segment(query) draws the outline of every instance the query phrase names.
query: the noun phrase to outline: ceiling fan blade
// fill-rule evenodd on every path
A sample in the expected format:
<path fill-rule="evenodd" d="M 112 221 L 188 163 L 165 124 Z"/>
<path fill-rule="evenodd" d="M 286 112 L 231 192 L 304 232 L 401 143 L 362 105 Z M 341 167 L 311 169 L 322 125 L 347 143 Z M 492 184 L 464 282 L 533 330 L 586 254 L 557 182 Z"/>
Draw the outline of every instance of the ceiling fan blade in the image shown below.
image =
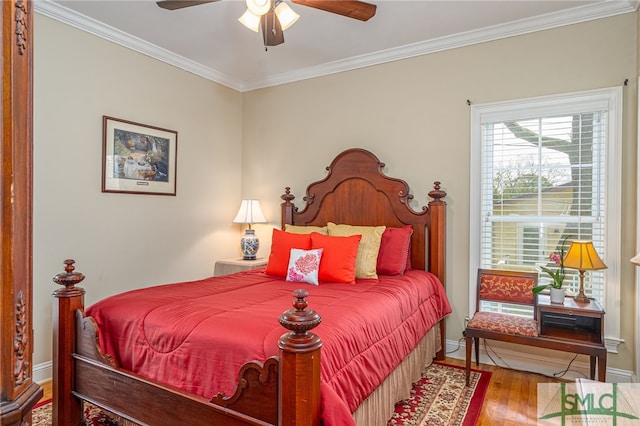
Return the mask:
<path fill-rule="evenodd" d="M 284 35 L 279 21 L 275 14 L 273 7 L 269 12 L 261 16 L 261 28 L 263 36 L 264 46 L 275 46 L 284 43 Z"/>
<path fill-rule="evenodd" d="M 307 6 L 348 17 L 364 21 L 368 20 L 375 15 L 377 6 L 376 5 L 356 0 L 292 0 L 293 3 Z"/>
<path fill-rule="evenodd" d="M 211 3 L 219 0 L 162 0 L 156 2 L 159 7 L 169 10 L 174 10 L 194 6 L 202 4 Z"/>

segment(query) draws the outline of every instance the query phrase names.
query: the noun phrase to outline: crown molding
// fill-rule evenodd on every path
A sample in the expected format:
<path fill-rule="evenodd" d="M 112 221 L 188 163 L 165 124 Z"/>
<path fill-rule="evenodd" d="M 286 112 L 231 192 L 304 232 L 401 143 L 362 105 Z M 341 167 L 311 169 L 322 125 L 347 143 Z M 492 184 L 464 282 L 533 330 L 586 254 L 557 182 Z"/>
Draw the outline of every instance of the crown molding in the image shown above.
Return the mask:
<path fill-rule="evenodd" d="M 250 90 L 282 84 L 356 69 L 452 49 L 525 34 L 632 12 L 637 11 L 638 1 L 610 1 L 573 8 L 565 11 L 552 13 L 502 24 L 407 45 L 400 47 L 363 55 L 290 72 L 261 81 L 245 82 L 245 90 Z"/>
<path fill-rule="evenodd" d="M 242 91 L 242 82 L 218 71 L 186 58 L 132 35 L 55 3 L 48 0 L 37 0 L 33 2 L 35 12 L 66 24 L 153 58 L 236 90 Z"/>
<path fill-rule="evenodd" d="M 242 81 L 166 50 L 122 31 L 47 0 L 38 0 L 34 2 L 34 11 L 59 21 L 197 75 L 241 92 L 279 85 L 400 60 L 442 51 L 525 34 L 633 12 L 638 9 L 638 0 L 610 0 L 511 22 L 416 43 L 297 70 L 282 73 L 268 77 L 262 80 Z"/>

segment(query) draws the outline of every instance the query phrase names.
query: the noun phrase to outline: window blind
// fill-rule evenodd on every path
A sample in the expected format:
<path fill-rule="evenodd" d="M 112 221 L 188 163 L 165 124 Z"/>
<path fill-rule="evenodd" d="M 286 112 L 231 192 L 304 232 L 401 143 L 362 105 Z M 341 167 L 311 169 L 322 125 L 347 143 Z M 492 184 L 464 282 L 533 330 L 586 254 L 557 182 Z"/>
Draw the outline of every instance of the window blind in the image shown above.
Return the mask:
<path fill-rule="evenodd" d="M 560 267 L 549 258 L 552 253 L 566 253 L 572 240 L 591 240 L 601 257 L 605 256 L 606 182 L 607 110 L 600 108 L 584 110 L 584 106 L 550 114 L 524 115 L 507 119 L 481 122 L 481 185 L 480 267 L 540 272 L 539 284 L 551 282 L 551 277 L 539 269 L 543 266 L 554 270 Z M 585 293 L 604 304 L 604 271 L 590 271 L 585 274 Z M 577 292 L 579 287 L 579 271 L 566 269 L 565 288 L 570 292 Z M 497 311 L 506 309 L 529 316 L 533 313 L 517 307 L 495 306 L 489 307 Z"/>

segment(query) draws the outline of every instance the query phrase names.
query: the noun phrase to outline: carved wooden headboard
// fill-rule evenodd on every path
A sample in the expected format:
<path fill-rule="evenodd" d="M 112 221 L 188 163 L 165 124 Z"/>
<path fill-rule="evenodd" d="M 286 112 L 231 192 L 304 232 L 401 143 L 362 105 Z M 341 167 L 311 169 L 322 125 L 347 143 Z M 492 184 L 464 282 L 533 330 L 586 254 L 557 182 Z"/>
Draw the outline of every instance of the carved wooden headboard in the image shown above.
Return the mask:
<path fill-rule="evenodd" d="M 354 225 L 399 227 L 405 225 L 413 225 L 411 253 L 412 268 L 430 270 L 445 284 L 445 239 L 446 235 L 445 216 L 446 203 L 442 200 L 447 194 L 440 189 L 440 182 L 435 182 L 434 189 L 428 195 L 434 199 L 418 213 L 408 206 L 413 197 L 409 192 L 409 185 L 403 180 L 386 176 L 381 170 L 386 166 L 375 155 L 365 149 L 353 148 L 340 153 L 327 168 L 327 176 L 322 180 L 311 183 L 307 188 L 303 206 L 300 210 L 292 203 L 295 198 L 288 187 L 282 197 L 282 229 L 287 224 L 324 226 L 328 222 Z"/>

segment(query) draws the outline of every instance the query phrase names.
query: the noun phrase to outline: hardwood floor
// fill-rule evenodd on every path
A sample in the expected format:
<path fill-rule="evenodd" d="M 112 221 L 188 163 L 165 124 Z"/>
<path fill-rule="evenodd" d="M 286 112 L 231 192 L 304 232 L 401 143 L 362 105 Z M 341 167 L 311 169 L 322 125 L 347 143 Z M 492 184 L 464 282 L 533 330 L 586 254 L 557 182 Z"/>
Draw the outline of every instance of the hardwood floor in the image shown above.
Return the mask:
<path fill-rule="evenodd" d="M 493 426 L 524 425 L 537 425 L 536 403 L 537 399 L 537 384 L 545 382 L 559 382 L 559 380 L 532 373 L 518 372 L 498 367 L 481 364 L 480 369 L 492 371 L 492 377 L 479 420 L 477 425 Z M 41 385 L 44 391 L 43 400 L 51 399 L 52 395 L 51 381 Z M 447 358 L 445 362 L 455 365 L 464 366 L 464 360 Z"/>
<path fill-rule="evenodd" d="M 41 400 L 41 401 L 45 401 L 51 399 L 52 399 L 52 383 L 53 382 L 49 381 L 48 382 L 40 383 L 40 385 L 43 389 L 43 396 Z"/>
<path fill-rule="evenodd" d="M 492 376 L 479 419 L 477 425 L 493 426 L 528 425 L 537 425 L 537 383 L 562 382 L 560 380 L 533 373 L 520 372 L 491 365 L 481 364 L 479 370 L 492 371 Z M 445 362 L 455 365 L 464 366 L 464 360 L 447 358 Z M 472 362 L 472 368 L 476 368 Z"/>

